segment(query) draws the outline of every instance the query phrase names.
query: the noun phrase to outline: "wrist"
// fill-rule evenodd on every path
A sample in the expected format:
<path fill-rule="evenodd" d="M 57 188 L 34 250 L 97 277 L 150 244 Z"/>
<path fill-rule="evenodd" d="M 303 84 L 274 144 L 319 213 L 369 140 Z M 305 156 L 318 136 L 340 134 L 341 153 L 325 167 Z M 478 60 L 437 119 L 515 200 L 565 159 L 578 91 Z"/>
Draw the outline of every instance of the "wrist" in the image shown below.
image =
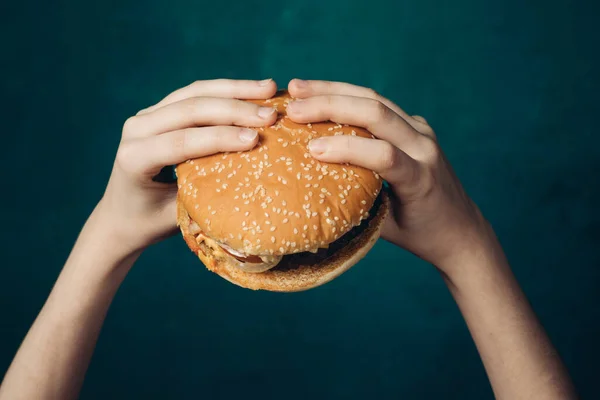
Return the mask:
<path fill-rule="evenodd" d="M 471 235 L 464 235 L 464 239 L 451 255 L 435 265 L 444 276 L 448 280 L 455 283 L 461 282 L 466 277 L 472 276 L 478 272 L 482 272 L 505 269 L 508 264 L 501 246 L 493 230 L 487 221 L 483 220 L 480 225 Z"/>
<path fill-rule="evenodd" d="M 78 268 L 87 268 L 96 272 L 107 273 L 111 273 L 114 271 L 122 271 L 127 272 L 133 263 L 139 256 L 144 248 L 134 245 L 120 229 L 118 224 L 102 206 L 102 204 L 98 204 L 89 217 L 84 225 L 71 254 L 68 264 L 73 264 L 78 266 Z"/>

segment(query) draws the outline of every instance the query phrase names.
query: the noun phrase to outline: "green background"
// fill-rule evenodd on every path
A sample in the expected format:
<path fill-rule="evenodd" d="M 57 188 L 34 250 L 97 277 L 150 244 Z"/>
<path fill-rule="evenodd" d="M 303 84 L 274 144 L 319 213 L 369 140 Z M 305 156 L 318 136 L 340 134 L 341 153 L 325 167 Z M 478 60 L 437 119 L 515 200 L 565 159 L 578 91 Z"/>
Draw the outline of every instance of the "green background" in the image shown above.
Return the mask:
<path fill-rule="evenodd" d="M 277 1 L 65 1 L 4 1 L 0 7 L 2 144 L 0 308 L 0 372 L 4 372 L 50 290 L 85 219 L 101 195 L 108 178 L 124 120 L 177 88 L 202 78 L 276 78 L 282 87 L 293 77 L 347 81 L 374 88 L 414 114 L 424 115 L 433 125 L 448 156 L 467 189 L 496 228 L 518 278 L 569 367 L 580 392 L 590 398 L 597 392 L 600 322 L 600 209 L 600 152 L 598 148 L 599 38 L 597 1 L 470 0 Z M 177 236 L 148 250 L 126 279 L 111 308 L 82 391 L 83 399 L 180 398 L 431 398 L 484 399 L 492 396 L 481 362 L 456 307 L 434 268 L 383 242 L 357 267 L 327 286 L 300 294 L 257 293 L 237 288 L 205 270 Z"/>

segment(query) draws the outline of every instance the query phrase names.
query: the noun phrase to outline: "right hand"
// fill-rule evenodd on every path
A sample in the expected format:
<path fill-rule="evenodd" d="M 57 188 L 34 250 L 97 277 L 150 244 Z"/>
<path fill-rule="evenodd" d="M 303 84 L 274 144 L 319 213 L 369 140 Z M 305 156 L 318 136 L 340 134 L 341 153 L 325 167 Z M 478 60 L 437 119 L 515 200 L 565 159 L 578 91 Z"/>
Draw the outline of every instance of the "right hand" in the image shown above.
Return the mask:
<path fill-rule="evenodd" d="M 276 114 L 271 107 L 262 108 L 251 102 L 236 99 L 268 99 L 278 90 L 274 81 L 239 81 L 220 79 L 208 81 L 199 81 L 174 92 L 155 105 L 139 112 L 127 120 L 123 128 L 122 138 L 109 182 L 104 195 L 95 212 L 101 215 L 96 220 L 106 221 L 105 225 L 110 227 L 112 236 L 118 237 L 126 251 L 136 251 L 176 232 L 176 204 L 177 184 L 157 182 L 153 179 L 163 167 L 180 163 L 192 158 L 197 158 L 221 152 L 245 151 L 254 147 L 258 140 L 257 132 L 253 130 L 243 130 L 243 126 L 258 127 L 271 125 L 276 119 Z"/>
<path fill-rule="evenodd" d="M 305 123 L 329 120 L 339 123 L 364 127 L 374 135 L 376 139 L 348 136 L 332 136 L 311 141 L 309 147 L 313 157 L 326 162 L 355 164 L 377 172 L 391 185 L 393 196 L 393 210 L 383 229 L 382 237 L 433 264 L 448 275 L 465 261 L 465 257 L 477 256 L 482 251 L 494 250 L 495 237 L 476 205 L 466 194 L 439 146 L 434 132 L 425 119 L 418 116 L 410 116 L 394 103 L 370 89 L 340 82 L 310 81 L 292 80 L 289 85 L 290 95 L 302 100 L 289 103 L 287 110 L 288 116 L 296 122 Z"/>

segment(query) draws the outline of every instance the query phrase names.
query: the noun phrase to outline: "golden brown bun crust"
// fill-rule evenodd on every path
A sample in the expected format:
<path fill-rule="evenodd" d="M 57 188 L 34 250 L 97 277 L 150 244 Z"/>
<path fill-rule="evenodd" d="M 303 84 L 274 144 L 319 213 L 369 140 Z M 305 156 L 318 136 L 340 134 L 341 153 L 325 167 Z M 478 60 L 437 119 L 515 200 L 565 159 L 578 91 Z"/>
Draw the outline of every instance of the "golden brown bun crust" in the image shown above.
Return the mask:
<path fill-rule="evenodd" d="M 310 156 L 307 147 L 309 140 L 322 136 L 351 135 L 372 138 L 371 134 L 365 129 L 328 122 L 309 124 L 296 124 L 285 115 L 286 107 L 291 98 L 284 90 L 271 99 L 252 102 L 275 107 L 280 115 L 276 125 L 257 129 L 260 136 L 259 144 L 249 152 L 220 154 L 188 161 L 177 166 L 179 195 L 184 207 L 206 235 L 232 248 L 251 255 L 279 255 L 303 252 L 325 246 L 336 240 L 366 218 L 382 186 L 382 179 L 372 171 L 354 166 L 319 162 Z"/>
<path fill-rule="evenodd" d="M 365 256 L 379 238 L 381 228 L 389 212 L 390 202 L 387 194 L 384 190 L 381 194 L 381 202 L 376 213 L 368 222 L 368 226 L 362 231 L 360 235 L 354 238 L 329 257 L 316 264 L 307 264 L 281 270 L 277 268 L 261 273 L 250 273 L 242 271 L 231 262 L 231 258 L 224 256 L 223 252 L 214 251 L 206 246 L 199 244 L 187 230 L 190 217 L 184 208 L 182 203 L 178 201 L 177 214 L 177 219 L 186 243 L 209 270 L 216 273 L 230 282 L 242 287 L 255 290 L 264 290 L 280 292 L 293 292 L 307 290 L 324 284 L 336 278 L 349 269 Z"/>

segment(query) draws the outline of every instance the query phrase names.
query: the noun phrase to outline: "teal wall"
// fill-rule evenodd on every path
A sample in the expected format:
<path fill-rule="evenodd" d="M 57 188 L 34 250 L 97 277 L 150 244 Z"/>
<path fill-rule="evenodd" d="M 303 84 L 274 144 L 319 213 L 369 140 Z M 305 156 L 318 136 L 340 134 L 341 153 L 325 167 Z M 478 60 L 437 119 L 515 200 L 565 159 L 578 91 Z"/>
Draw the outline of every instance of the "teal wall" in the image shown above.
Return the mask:
<path fill-rule="evenodd" d="M 584 395 L 595 397 L 600 349 L 600 256 L 596 248 L 600 240 L 600 133 L 598 129 L 599 58 L 598 1 L 537 0 L 503 1 L 460 0 L 282 1 L 39 1 L 3 2 L 0 6 L 1 184 L 0 369 L 3 373 L 51 288 L 84 220 L 104 190 L 125 118 L 176 88 L 201 78 L 276 78 L 283 86 L 293 77 L 349 81 L 374 88 L 414 114 L 422 114 L 434 125 L 442 145 L 469 192 L 495 226 L 516 273 Z M 178 236 L 150 249 L 130 273 L 111 308 L 83 389 L 83 399 L 184 398 L 352 398 L 491 399 L 491 391 L 478 355 L 454 303 L 434 269 L 393 246 L 380 242 L 360 265 L 329 285 L 301 294 L 285 295 L 242 290 L 205 271 Z"/>

